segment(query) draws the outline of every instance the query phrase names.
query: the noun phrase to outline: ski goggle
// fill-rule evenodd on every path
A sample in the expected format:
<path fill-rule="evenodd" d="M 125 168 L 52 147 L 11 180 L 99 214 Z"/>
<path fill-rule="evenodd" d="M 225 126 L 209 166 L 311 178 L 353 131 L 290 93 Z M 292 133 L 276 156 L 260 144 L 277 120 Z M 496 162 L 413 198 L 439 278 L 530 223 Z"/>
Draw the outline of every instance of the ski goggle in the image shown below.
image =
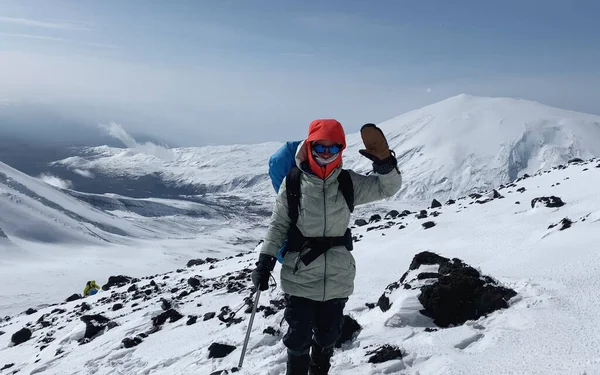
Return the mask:
<path fill-rule="evenodd" d="M 324 153 L 327 151 L 331 154 L 335 154 L 339 153 L 342 149 L 342 145 L 336 144 L 330 146 L 326 146 L 321 144 L 316 143 L 312 145 L 312 148 L 315 152 L 320 153 Z"/>

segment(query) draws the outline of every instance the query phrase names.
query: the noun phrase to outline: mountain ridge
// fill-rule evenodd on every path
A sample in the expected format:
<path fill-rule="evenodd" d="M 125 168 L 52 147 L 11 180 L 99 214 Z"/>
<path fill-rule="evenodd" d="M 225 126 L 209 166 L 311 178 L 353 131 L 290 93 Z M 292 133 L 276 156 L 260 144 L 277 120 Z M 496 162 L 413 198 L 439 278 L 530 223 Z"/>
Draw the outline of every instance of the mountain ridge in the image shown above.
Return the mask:
<path fill-rule="evenodd" d="M 461 94 L 403 114 L 378 124 L 386 134 L 390 147 L 395 150 L 405 182 L 396 199 L 413 199 L 450 198 L 510 182 L 524 173 L 532 173 L 564 163 L 575 157 L 586 158 L 600 156 L 600 116 L 556 108 L 524 99 L 479 97 Z M 260 144 L 211 146 L 179 148 L 127 149 L 102 146 L 87 149 L 83 155 L 57 160 L 51 164 L 71 170 L 83 170 L 95 175 L 138 178 L 142 176 L 158 176 L 165 181 L 184 187 L 197 186 L 199 194 L 224 193 L 246 194 L 271 199 L 273 194 L 267 174 L 268 158 L 283 143 L 277 142 L 265 142 Z M 367 174 L 371 170 L 370 161 L 360 156 L 357 151 L 363 147 L 359 132 L 347 134 L 348 147 L 344 155 L 344 166 Z"/>

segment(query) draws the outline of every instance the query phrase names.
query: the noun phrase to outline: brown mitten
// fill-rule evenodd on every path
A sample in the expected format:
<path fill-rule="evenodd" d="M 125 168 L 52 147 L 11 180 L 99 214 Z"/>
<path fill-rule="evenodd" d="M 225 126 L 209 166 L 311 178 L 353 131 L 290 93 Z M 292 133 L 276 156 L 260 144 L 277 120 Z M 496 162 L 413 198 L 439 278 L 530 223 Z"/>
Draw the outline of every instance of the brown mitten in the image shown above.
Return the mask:
<path fill-rule="evenodd" d="M 365 148 L 359 150 L 360 154 L 368 158 L 373 161 L 373 171 L 379 174 L 386 174 L 397 168 L 397 160 L 393 152 L 389 148 L 386 138 L 381 129 L 371 123 L 367 123 L 361 129 L 361 135 Z"/>
<path fill-rule="evenodd" d="M 375 162 L 387 159 L 391 154 L 386 138 L 380 128 L 373 124 L 367 123 L 361 129 L 361 135 L 365 148 L 358 151 L 364 156 Z"/>

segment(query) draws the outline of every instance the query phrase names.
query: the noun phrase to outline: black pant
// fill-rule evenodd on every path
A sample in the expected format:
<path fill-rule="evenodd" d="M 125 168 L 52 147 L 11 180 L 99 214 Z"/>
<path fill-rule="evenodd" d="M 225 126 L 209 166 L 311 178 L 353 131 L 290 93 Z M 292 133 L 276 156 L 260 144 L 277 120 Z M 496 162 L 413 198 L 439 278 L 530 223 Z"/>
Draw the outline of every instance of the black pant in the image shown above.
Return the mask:
<path fill-rule="evenodd" d="M 300 356 L 308 353 L 312 344 L 315 343 L 321 347 L 327 349 L 333 347 L 341 335 L 344 318 L 343 311 L 348 298 L 336 299 L 320 302 L 300 297 L 285 295 L 286 306 L 284 317 L 288 324 L 289 328 L 283 339 L 284 344 L 292 355 Z"/>

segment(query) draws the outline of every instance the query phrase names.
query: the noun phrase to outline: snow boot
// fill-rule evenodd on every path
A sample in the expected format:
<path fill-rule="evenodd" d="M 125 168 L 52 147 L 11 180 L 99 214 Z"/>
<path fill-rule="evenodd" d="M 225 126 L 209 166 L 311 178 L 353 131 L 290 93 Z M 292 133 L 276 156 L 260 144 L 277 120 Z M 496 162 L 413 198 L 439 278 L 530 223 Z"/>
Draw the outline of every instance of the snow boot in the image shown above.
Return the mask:
<path fill-rule="evenodd" d="M 333 347 L 329 348 L 323 348 L 317 344 L 313 343 L 310 357 L 309 370 L 309 375 L 327 375 L 331 366 L 330 364 L 330 360 L 333 354 Z"/>
<path fill-rule="evenodd" d="M 309 361 L 310 359 L 309 354 L 305 354 L 298 356 L 293 354 L 288 351 L 287 368 L 286 375 L 307 375 L 309 367 Z"/>

